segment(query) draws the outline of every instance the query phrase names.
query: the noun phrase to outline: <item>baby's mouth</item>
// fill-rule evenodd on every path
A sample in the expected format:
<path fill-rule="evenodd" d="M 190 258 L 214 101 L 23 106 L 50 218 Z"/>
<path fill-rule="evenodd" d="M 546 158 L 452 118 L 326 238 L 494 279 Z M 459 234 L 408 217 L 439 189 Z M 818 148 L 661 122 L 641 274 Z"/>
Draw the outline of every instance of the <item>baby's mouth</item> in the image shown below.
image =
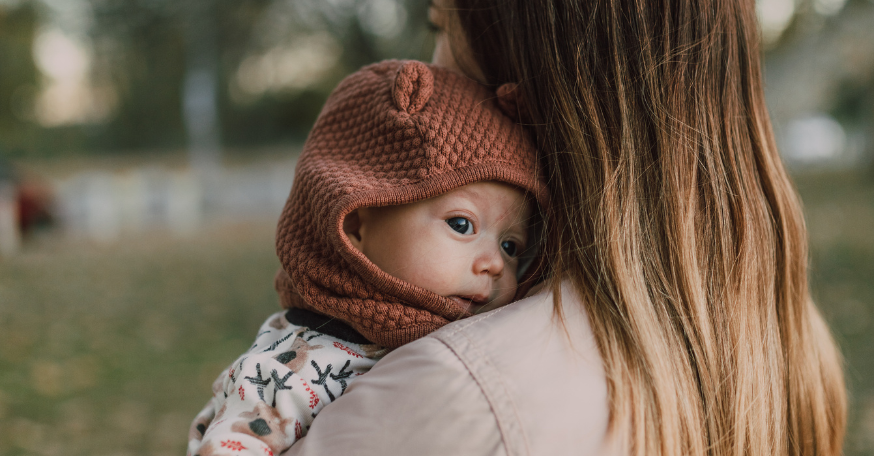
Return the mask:
<path fill-rule="evenodd" d="M 449 296 L 449 298 L 464 308 L 471 313 L 475 313 L 481 308 L 485 306 L 490 302 L 488 297 L 474 296 Z"/>

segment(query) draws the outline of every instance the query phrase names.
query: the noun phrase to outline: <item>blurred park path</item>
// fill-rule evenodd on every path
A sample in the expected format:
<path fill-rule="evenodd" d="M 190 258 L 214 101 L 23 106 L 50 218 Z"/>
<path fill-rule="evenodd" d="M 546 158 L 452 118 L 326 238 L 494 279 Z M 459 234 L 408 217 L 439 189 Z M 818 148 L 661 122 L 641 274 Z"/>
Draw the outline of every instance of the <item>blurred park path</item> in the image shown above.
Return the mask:
<path fill-rule="evenodd" d="M 56 211 L 58 228 L 67 235 L 105 243 L 111 243 L 129 236 L 151 231 L 162 230 L 176 236 L 195 236 L 203 226 L 233 223 L 243 220 L 277 220 L 291 187 L 297 153 L 290 153 L 280 159 L 264 160 L 244 166 L 216 168 L 202 173 L 187 167 L 175 169 L 153 165 L 147 165 L 115 171 L 91 169 L 76 173 L 54 182 Z"/>

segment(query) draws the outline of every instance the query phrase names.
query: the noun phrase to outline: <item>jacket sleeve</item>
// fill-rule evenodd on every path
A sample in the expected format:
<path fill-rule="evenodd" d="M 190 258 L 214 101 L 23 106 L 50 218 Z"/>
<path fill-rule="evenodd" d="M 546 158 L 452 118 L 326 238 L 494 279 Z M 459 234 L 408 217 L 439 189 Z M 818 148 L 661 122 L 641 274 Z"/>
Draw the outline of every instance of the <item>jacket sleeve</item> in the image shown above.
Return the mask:
<path fill-rule="evenodd" d="M 437 455 L 458 454 L 481 455 L 506 455 L 496 419 L 481 389 L 464 365 L 444 343 L 432 337 L 426 337 L 395 350 L 349 387 L 346 393 L 321 412 L 314 421 L 307 435 L 283 454 L 299 456 L 354 454 L 360 456 L 382 456 L 396 454 Z"/>

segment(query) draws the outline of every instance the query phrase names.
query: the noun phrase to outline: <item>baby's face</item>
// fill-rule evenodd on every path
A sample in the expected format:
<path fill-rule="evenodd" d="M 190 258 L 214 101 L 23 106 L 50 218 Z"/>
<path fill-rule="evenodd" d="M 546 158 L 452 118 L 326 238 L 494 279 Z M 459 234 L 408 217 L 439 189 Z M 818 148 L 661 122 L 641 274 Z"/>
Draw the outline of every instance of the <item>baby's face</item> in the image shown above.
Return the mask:
<path fill-rule="evenodd" d="M 385 272 L 403 280 L 451 299 L 473 313 L 494 309 L 511 302 L 517 289 L 517 271 L 521 254 L 528 245 L 528 225 L 531 215 L 531 209 L 522 190 L 506 184 L 488 181 L 470 184 L 429 199 L 404 205 L 358 209 L 357 214 L 358 220 L 347 224 L 347 233 L 353 245 Z"/>

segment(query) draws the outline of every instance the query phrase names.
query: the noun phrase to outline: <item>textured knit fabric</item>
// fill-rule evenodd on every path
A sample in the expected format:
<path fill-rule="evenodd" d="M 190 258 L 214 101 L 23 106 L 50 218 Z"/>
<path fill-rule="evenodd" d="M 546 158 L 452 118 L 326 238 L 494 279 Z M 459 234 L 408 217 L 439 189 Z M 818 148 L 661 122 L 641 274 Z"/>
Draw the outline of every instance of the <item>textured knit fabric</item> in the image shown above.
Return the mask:
<path fill-rule="evenodd" d="M 539 178 L 535 148 L 525 130 L 502 112 L 495 94 L 473 80 L 439 67 L 411 61 L 384 61 L 364 68 L 343 80 L 330 96 L 306 142 L 297 169 L 291 193 L 279 222 L 276 240 L 278 253 L 283 269 L 276 276 L 276 286 L 284 307 L 301 307 L 343 320 L 374 343 L 392 349 L 421 337 L 454 320 L 471 315 L 454 301 L 384 273 L 350 244 L 342 229 L 344 217 L 357 208 L 403 204 L 426 199 L 474 182 L 491 180 L 509 183 L 527 191 L 542 206 L 548 201 L 545 186 Z M 529 284 L 522 280 L 517 296 L 523 296 Z M 515 93 L 504 89 L 504 97 Z"/>
<path fill-rule="evenodd" d="M 278 455 L 306 434 L 314 418 L 322 408 L 344 393 L 350 382 L 370 369 L 384 354 L 385 350 L 375 345 L 362 343 L 362 337 L 342 337 L 336 332 L 326 331 L 323 324 L 300 324 L 306 322 L 291 317 L 294 311 L 273 314 L 261 327 L 252 347 L 219 376 L 213 385 L 213 398 L 194 420 L 189 431 L 188 456 L 255 456 Z"/>

